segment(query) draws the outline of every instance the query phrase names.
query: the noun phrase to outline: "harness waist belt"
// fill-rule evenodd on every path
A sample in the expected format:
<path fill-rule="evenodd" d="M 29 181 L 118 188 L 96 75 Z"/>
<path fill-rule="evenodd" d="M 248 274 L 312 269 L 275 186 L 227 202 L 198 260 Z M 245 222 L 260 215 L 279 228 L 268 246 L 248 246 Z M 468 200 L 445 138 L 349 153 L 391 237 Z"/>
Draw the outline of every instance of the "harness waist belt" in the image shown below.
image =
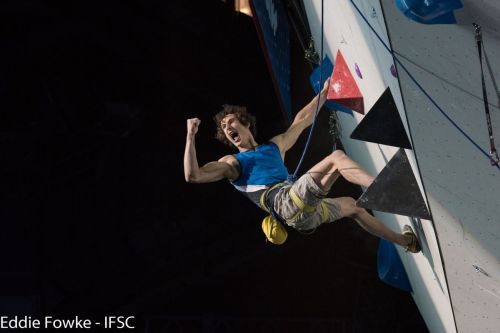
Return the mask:
<path fill-rule="evenodd" d="M 278 192 L 285 184 L 284 182 L 280 183 L 275 184 L 262 193 L 261 197 L 260 198 L 260 204 L 262 209 L 269 213 L 275 218 L 281 222 L 285 222 L 285 219 L 284 219 L 278 214 L 274 211 L 274 199 Z"/>
<path fill-rule="evenodd" d="M 262 209 L 269 213 L 273 217 L 279 221 L 286 224 L 286 220 L 274 211 L 274 199 L 278 192 L 286 183 L 282 182 L 283 183 L 278 183 L 272 186 L 262 193 L 260 200 L 260 204 Z M 290 188 L 289 194 L 291 199 L 294 203 L 299 209 L 299 211 L 312 212 L 316 211 L 316 207 L 307 204 Z M 329 212 L 327 207 L 325 203 L 322 201 L 319 203 L 321 208 L 322 222 L 326 222 L 329 218 Z"/>

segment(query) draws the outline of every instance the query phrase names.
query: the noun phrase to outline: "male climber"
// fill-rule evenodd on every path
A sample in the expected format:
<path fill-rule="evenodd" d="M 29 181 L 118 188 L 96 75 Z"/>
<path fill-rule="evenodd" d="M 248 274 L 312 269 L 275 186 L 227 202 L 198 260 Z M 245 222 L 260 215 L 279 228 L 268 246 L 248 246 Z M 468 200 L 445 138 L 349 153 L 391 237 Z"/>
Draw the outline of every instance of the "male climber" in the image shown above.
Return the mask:
<path fill-rule="evenodd" d="M 256 133 L 255 117 L 248 113 L 245 107 L 230 105 L 224 105 L 222 110 L 214 118 L 217 128 L 217 139 L 240 150 L 237 154 L 224 156 L 217 161 L 210 162 L 199 168 L 195 146 L 195 138 L 200 122 L 197 118 L 187 119 L 187 134 L 184 158 L 184 171 L 186 181 L 192 183 L 205 183 L 228 179 L 234 187 L 264 210 L 271 213 L 272 224 L 271 229 L 264 230 L 268 239 L 274 243 L 281 244 L 286 238 L 275 234 L 274 224 L 282 227 L 277 221 L 301 231 L 313 230 L 323 223 L 331 222 L 344 217 L 350 217 L 357 221 L 364 229 L 374 235 L 397 244 L 414 253 L 420 250 L 417 239 L 410 226 L 405 226 L 402 235 L 391 230 L 364 209 L 357 206 L 355 201 L 352 197 L 325 198 L 340 173 L 348 181 L 366 188 L 371 184 L 374 178 L 365 171 L 341 150 L 336 150 L 313 167 L 292 184 L 287 182 L 288 172 L 284 164 L 285 153 L 295 144 L 301 132 L 312 124 L 319 97 L 319 108 L 325 103 L 329 83 L 327 79 L 318 97 L 314 98 L 296 115 L 292 124 L 284 133 L 274 136 L 266 143 L 258 144 L 254 137 Z"/>

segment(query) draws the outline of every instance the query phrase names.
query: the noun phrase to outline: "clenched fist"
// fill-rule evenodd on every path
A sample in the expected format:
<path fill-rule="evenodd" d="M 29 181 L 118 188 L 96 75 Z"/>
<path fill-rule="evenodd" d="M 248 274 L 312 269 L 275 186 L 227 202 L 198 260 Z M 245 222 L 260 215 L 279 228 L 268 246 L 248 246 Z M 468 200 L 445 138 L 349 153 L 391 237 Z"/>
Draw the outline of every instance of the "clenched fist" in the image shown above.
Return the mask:
<path fill-rule="evenodd" d="M 199 124 L 201 123 L 201 120 L 197 118 L 192 118 L 187 120 L 187 134 L 190 136 L 194 136 L 198 131 Z"/>

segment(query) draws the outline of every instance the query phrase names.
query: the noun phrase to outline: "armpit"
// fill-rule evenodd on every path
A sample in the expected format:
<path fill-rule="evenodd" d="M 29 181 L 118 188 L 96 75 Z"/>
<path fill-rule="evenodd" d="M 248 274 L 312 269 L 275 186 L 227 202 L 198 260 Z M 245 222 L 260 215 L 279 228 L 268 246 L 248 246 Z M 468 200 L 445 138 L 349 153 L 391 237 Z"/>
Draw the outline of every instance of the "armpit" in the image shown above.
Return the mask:
<path fill-rule="evenodd" d="M 229 180 L 232 181 L 236 180 L 240 175 L 240 165 L 238 160 L 232 155 L 227 155 L 218 160 L 221 162 L 228 164 L 230 168 L 230 171 Z"/>

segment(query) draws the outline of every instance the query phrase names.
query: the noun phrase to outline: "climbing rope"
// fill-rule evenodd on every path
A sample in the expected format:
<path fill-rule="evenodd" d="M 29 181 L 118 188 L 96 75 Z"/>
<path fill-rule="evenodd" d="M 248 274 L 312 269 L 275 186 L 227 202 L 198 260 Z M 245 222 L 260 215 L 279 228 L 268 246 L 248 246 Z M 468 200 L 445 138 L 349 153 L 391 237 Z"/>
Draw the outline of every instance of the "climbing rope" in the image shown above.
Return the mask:
<path fill-rule="evenodd" d="M 475 30 L 475 37 L 477 45 L 478 52 L 481 72 L 481 76 L 483 96 L 484 105 L 487 124 L 490 143 L 490 161 L 491 165 L 499 164 L 499 157 L 495 146 L 493 134 L 490 114 L 486 87 L 483 68 L 482 55 L 482 47 L 483 49 L 482 40 L 482 35 L 481 28 L 477 23 L 473 23 Z"/>
<path fill-rule="evenodd" d="M 288 176 L 288 181 L 292 183 L 297 180 L 297 175 L 306 153 L 310 144 L 311 139 L 312 135 L 316 122 L 317 116 L 319 112 L 320 98 L 322 88 L 323 74 L 323 53 L 324 19 L 324 0 L 321 0 L 321 29 L 320 52 L 320 69 L 319 82 L 316 107 L 314 118 L 311 126 L 305 146 L 298 164 L 293 174 Z"/>
<path fill-rule="evenodd" d="M 490 159 L 490 154 L 484 150 L 463 130 L 459 127 L 457 123 L 453 121 L 449 115 L 444 111 L 422 86 L 415 78 L 399 59 L 393 51 L 389 47 L 373 27 L 359 8 L 354 1 L 355 0 L 350 0 L 352 4 L 358 13 L 370 29 L 375 35 L 384 47 L 391 55 L 397 64 L 401 66 L 401 67 L 421 91 L 438 110 L 460 133 L 489 159 Z M 498 163 L 492 164 L 497 167 L 498 170 L 500 170 L 500 166 Z"/>

